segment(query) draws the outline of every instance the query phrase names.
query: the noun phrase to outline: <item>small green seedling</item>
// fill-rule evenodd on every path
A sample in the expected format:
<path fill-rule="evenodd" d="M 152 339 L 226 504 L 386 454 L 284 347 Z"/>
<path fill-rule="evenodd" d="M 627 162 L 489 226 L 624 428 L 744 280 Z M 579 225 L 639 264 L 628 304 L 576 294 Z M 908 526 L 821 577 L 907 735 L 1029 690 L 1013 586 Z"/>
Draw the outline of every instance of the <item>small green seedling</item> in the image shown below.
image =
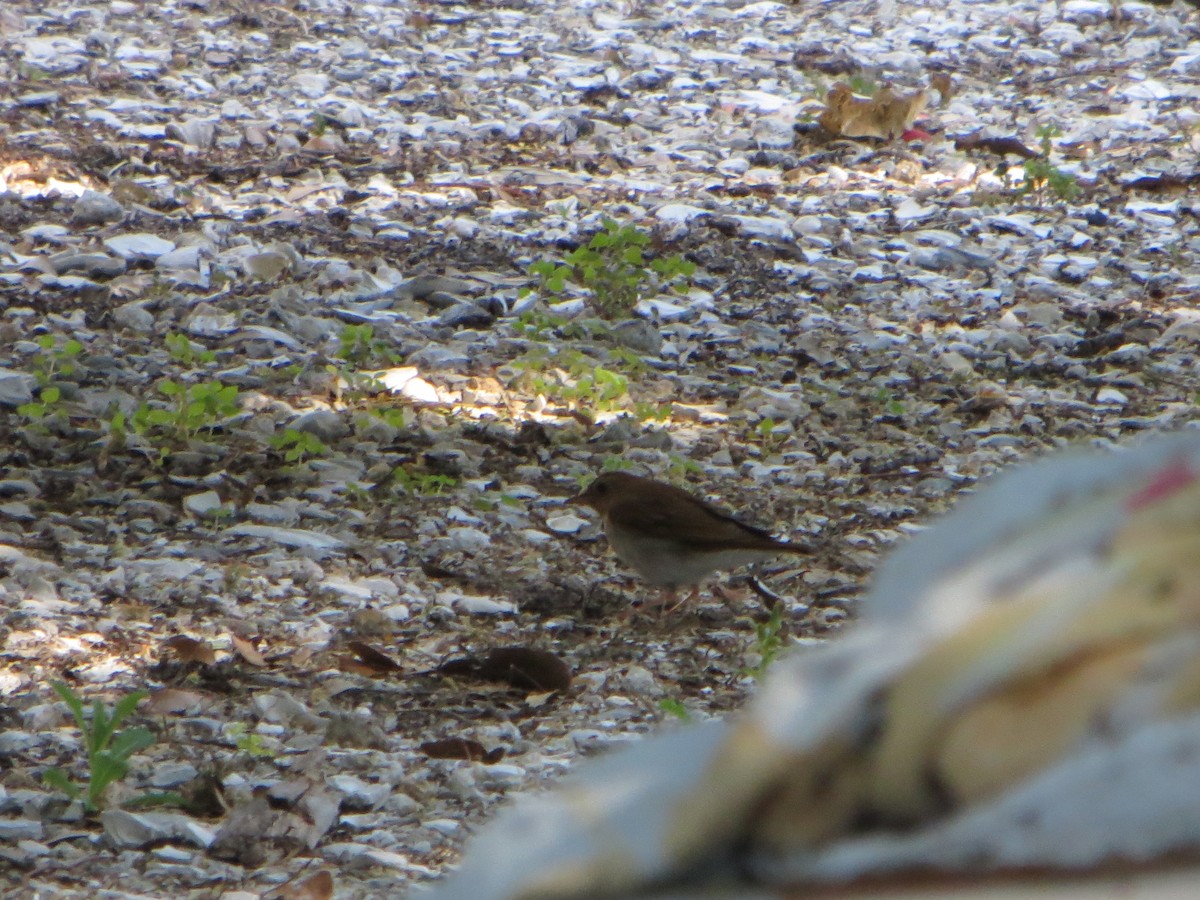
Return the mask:
<path fill-rule="evenodd" d="M 292 428 L 288 428 L 280 434 L 273 435 L 270 439 L 270 443 L 273 448 L 282 452 L 286 461 L 290 463 L 305 462 L 311 459 L 325 455 L 329 448 L 315 435 Z"/>
<path fill-rule="evenodd" d="M 200 365 L 213 363 L 216 359 L 216 352 L 208 349 L 198 349 L 183 333 L 173 333 L 167 335 L 165 339 L 171 358 L 185 368 L 194 368 Z"/>
<path fill-rule="evenodd" d="M 87 754 L 88 780 L 84 788 L 76 784 L 59 768 L 47 769 L 42 776 L 46 783 L 67 795 L 71 800 L 81 800 L 88 813 L 98 809 L 109 786 L 125 777 L 128 771 L 128 760 L 133 754 L 154 744 L 154 735 L 147 728 L 139 726 L 118 731 L 121 723 L 131 715 L 140 701 L 148 695 L 146 691 L 136 691 L 126 695 L 117 701 L 110 712 L 97 700 L 93 702 L 90 718 L 86 713 L 82 699 L 67 684 L 56 682 L 51 686 L 70 710 L 80 731 Z"/>
<path fill-rule="evenodd" d="M 255 759 L 275 759 L 276 753 L 266 746 L 262 735 L 249 730 L 248 726 L 243 723 L 233 723 L 227 726 L 228 736 L 232 738 L 237 749 Z"/>
<path fill-rule="evenodd" d="M 42 351 L 32 359 L 33 373 L 39 386 L 45 387 L 56 379 L 69 379 L 77 372 L 77 366 L 75 360 L 83 351 L 83 344 L 76 339 L 68 339 L 60 345 L 54 334 L 42 334 L 34 341 Z"/>
<path fill-rule="evenodd" d="M 691 716 L 687 709 L 681 701 L 673 698 L 665 698 L 658 703 L 660 710 L 684 722 L 690 722 Z"/>
<path fill-rule="evenodd" d="M 650 235 L 631 224 L 622 224 L 605 216 L 601 221 L 602 227 L 587 243 L 566 254 L 560 263 L 545 259 L 534 263 L 527 270 L 538 279 L 537 291 L 556 295 L 565 292 L 568 281 L 573 281 L 589 292 L 597 312 L 606 319 L 627 318 L 641 297 L 687 284 L 696 269 L 695 264 L 677 255 L 647 261 L 645 251 L 650 241 Z"/>
<path fill-rule="evenodd" d="M 217 381 L 201 382 L 185 385 L 168 379 L 159 383 L 158 389 L 171 403 L 170 408 L 152 407 L 144 402 L 134 414 L 130 423 L 138 433 L 165 436 L 178 441 L 186 441 L 203 429 L 212 427 L 221 421 L 234 415 L 239 411 L 237 387 Z"/>
<path fill-rule="evenodd" d="M 380 367 L 391 365 L 399 361 L 399 355 L 394 352 L 386 341 L 376 336 L 374 326 L 368 323 L 358 324 L 346 324 L 339 335 L 339 345 L 335 356 L 359 368 L 375 366 Z"/>
<path fill-rule="evenodd" d="M 777 603 L 771 608 L 767 622 L 755 623 L 755 638 L 754 649 L 759 659 L 756 665 L 743 669 L 741 673 L 749 675 L 759 681 L 784 648 L 783 621 L 783 603 Z"/>
<path fill-rule="evenodd" d="M 55 386 L 46 386 L 39 389 L 37 400 L 20 405 L 17 409 L 18 413 L 33 421 L 41 421 L 56 412 L 61 399 L 61 389 Z"/>
<path fill-rule="evenodd" d="M 1081 189 L 1073 176 L 1061 170 L 1050 162 L 1052 147 L 1052 139 L 1061 133 L 1059 129 L 1052 125 L 1042 125 L 1036 131 L 1043 155 L 1023 162 L 1024 180 L 1020 193 L 1035 195 L 1042 198 L 1051 195 L 1058 200 L 1067 201 L 1075 199 L 1079 194 Z"/>
<path fill-rule="evenodd" d="M 393 479 L 397 486 L 407 494 L 428 495 L 438 495 L 458 484 L 458 479 L 452 476 L 442 474 L 418 472 L 400 466 L 393 472 Z"/>

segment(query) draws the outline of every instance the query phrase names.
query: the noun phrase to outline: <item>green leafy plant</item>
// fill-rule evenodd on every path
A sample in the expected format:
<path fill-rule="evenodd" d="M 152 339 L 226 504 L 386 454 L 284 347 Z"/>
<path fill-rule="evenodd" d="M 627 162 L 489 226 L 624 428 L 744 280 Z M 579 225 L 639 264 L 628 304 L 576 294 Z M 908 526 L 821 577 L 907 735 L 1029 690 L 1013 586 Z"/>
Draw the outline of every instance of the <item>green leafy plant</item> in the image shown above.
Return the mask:
<path fill-rule="evenodd" d="M 552 359 L 546 351 L 539 348 L 514 361 L 513 368 L 524 372 L 526 384 L 529 389 L 555 403 L 588 412 L 610 412 L 623 407 L 628 397 L 629 380 L 619 372 L 600 365 L 590 357 L 576 350 L 562 350 Z"/>
<path fill-rule="evenodd" d="M 109 423 L 109 432 L 107 444 L 107 448 L 110 453 L 122 451 L 126 446 L 128 435 L 127 418 L 124 412 L 116 408 L 112 413 Z"/>
<path fill-rule="evenodd" d="M 628 471 L 635 468 L 635 463 L 631 460 L 623 456 L 618 456 L 610 455 L 605 457 L 602 463 L 601 468 L 603 472 L 620 471 Z M 585 486 L 581 482 L 581 487 Z M 589 476 L 582 476 L 586 478 Z"/>
<path fill-rule="evenodd" d="M 609 319 L 627 317 L 641 297 L 686 283 L 695 272 L 695 264 L 677 255 L 647 260 L 645 250 L 650 241 L 650 235 L 631 224 L 623 224 L 604 216 L 601 229 L 584 245 L 566 254 L 561 261 L 543 260 L 533 263 L 528 272 L 538 279 L 538 292 L 560 294 L 565 291 L 568 280 L 576 282 L 591 294 L 593 304 L 600 315 Z"/>
<path fill-rule="evenodd" d="M 37 400 L 19 405 L 17 409 L 18 413 L 33 421 L 41 421 L 56 412 L 61 399 L 61 389 L 56 386 L 47 386 L 39 388 Z"/>
<path fill-rule="evenodd" d="M 233 739 L 235 747 L 240 751 L 255 759 L 275 759 L 276 753 L 265 745 L 263 736 L 255 732 L 250 731 L 247 725 L 243 723 L 233 723 L 227 726 L 227 735 Z"/>
<path fill-rule="evenodd" d="M 685 722 L 691 721 L 691 716 L 687 709 L 682 702 L 674 698 L 664 698 L 659 702 L 659 707 L 663 712 Z"/>
<path fill-rule="evenodd" d="M 104 795 L 110 785 L 124 778 L 128 771 L 128 760 L 133 754 L 154 744 L 154 735 L 147 728 L 139 726 L 118 731 L 119 727 L 133 712 L 140 701 L 148 695 L 146 691 L 135 691 L 119 699 L 109 712 L 98 699 L 93 702 L 89 716 L 85 710 L 82 698 L 64 683 L 56 682 L 51 686 L 70 710 L 80 731 L 87 755 L 88 779 L 84 787 L 79 786 L 58 768 L 47 769 L 42 775 L 44 781 L 73 800 L 81 800 L 86 810 L 93 812 L 99 808 Z"/>
<path fill-rule="evenodd" d="M 375 416 L 390 425 L 398 429 L 404 429 L 409 427 L 412 423 L 412 415 L 409 410 L 398 407 L 390 407 L 381 409 L 372 409 L 370 415 Z"/>
<path fill-rule="evenodd" d="M 290 463 L 303 462 L 313 458 L 323 456 L 328 452 L 328 448 L 321 440 L 311 433 L 288 428 L 281 433 L 271 436 L 270 443 L 273 448 L 282 452 L 286 461 Z"/>
<path fill-rule="evenodd" d="M 166 336 L 165 341 L 172 359 L 183 367 L 193 368 L 198 365 L 213 363 L 216 359 L 216 352 L 208 349 L 198 349 L 183 333 L 171 333 Z"/>
<path fill-rule="evenodd" d="M 217 381 L 200 382 L 186 385 L 167 379 L 158 384 L 158 391 L 170 401 L 169 407 L 153 407 L 144 402 L 132 416 L 131 425 L 138 433 L 163 435 L 184 442 L 203 429 L 213 426 L 223 419 L 233 416 L 239 411 L 237 387 Z"/>
<path fill-rule="evenodd" d="M 668 472 L 673 480 L 681 480 L 688 474 L 704 474 L 704 468 L 695 460 L 676 453 L 670 453 L 668 459 Z"/>
<path fill-rule="evenodd" d="M 454 486 L 458 483 L 458 479 L 452 476 L 438 473 L 426 473 L 399 466 L 393 473 L 393 481 L 407 494 L 432 495 L 437 495 Z"/>
<path fill-rule="evenodd" d="M 641 422 L 651 421 L 662 422 L 670 418 L 672 411 L 671 403 L 659 404 L 645 402 L 634 402 L 633 407 L 633 415 Z"/>
<path fill-rule="evenodd" d="M 518 333 L 531 338 L 540 338 L 559 334 L 561 328 L 568 324 L 568 319 L 550 314 L 536 309 L 532 309 L 521 313 L 517 318 L 514 324 L 514 330 Z"/>
<path fill-rule="evenodd" d="M 346 324 L 339 335 L 339 344 L 335 356 L 357 367 L 382 366 L 390 365 L 398 361 L 399 357 L 385 340 L 376 336 L 374 326 L 368 323 L 358 324 Z"/>
<path fill-rule="evenodd" d="M 786 443 L 788 436 L 785 430 L 781 429 L 781 423 L 770 417 L 763 417 L 750 431 L 748 439 L 759 446 L 764 454 L 769 455 L 775 452 Z"/>
<path fill-rule="evenodd" d="M 754 651 L 758 657 L 758 662 L 753 666 L 745 668 L 741 671 L 759 681 L 784 648 L 783 617 L 783 604 L 777 603 L 771 608 L 767 622 L 755 623 L 755 634 Z"/>
<path fill-rule="evenodd" d="M 1022 193 L 1044 197 L 1051 195 L 1059 200 L 1068 201 L 1075 199 L 1080 194 L 1080 188 L 1073 176 L 1061 170 L 1050 161 L 1052 146 L 1052 138 L 1060 134 L 1059 129 L 1052 125 L 1045 125 L 1038 128 L 1036 132 L 1042 152 L 1041 156 L 1024 161 L 1024 179 L 1021 189 Z"/>
<path fill-rule="evenodd" d="M 33 357 L 31 363 L 35 379 L 38 385 L 44 387 L 50 385 L 55 379 L 70 379 L 77 371 L 76 359 L 83 351 L 83 344 L 76 339 L 69 339 L 60 343 L 54 334 L 42 334 L 34 341 L 41 351 Z"/>
<path fill-rule="evenodd" d="M 610 362 L 616 364 L 613 368 L 618 368 L 624 374 L 631 377 L 642 376 L 650 371 L 650 367 L 642 357 L 633 351 L 625 347 L 614 347 L 609 350 Z"/>
<path fill-rule="evenodd" d="M 847 84 L 853 93 L 862 96 L 870 97 L 874 95 L 878 89 L 878 84 L 874 79 L 867 75 L 858 73 L 849 77 Z"/>

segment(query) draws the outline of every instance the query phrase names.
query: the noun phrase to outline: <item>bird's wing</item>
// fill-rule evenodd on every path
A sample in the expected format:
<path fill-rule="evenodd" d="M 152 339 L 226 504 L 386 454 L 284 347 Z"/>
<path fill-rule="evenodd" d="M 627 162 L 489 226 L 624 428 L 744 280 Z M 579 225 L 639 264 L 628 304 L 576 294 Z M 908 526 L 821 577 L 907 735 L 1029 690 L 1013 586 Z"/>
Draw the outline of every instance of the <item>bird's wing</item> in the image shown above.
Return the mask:
<path fill-rule="evenodd" d="M 744 523 L 703 502 L 689 496 L 687 507 L 668 504 L 657 506 L 640 500 L 615 504 L 609 515 L 619 523 L 647 534 L 664 539 L 671 539 L 701 547 L 708 544 L 731 549 L 787 549 L 787 545 L 778 541 L 767 531 Z"/>

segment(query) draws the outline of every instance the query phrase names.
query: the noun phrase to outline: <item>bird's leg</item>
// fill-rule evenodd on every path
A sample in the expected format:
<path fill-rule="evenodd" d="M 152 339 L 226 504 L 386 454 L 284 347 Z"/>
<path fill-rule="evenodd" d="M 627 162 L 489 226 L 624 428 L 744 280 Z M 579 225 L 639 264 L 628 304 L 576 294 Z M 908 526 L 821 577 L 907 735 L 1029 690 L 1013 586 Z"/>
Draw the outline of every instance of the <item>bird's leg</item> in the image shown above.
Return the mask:
<path fill-rule="evenodd" d="M 674 612 L 681 607 L 696 599 L 699 595 L 700 591 L 700 585 L 695 585 L 689 593 L 682 600 L 677 600 L 678 592 L 674 587 L 665 589 L 666 597 L 664 602 L 660 607 L 660 618 L 664 615 L 668 615 Z M 673 603 L 668 609 L 667 602 Z"/>

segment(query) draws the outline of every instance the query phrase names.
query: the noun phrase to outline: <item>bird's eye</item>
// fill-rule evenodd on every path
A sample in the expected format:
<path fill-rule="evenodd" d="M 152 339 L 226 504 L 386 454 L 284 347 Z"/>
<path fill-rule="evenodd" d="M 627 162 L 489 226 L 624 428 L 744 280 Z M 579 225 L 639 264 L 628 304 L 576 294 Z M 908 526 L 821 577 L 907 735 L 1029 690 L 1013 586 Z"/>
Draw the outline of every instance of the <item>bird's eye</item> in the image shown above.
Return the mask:
<path fill-rule="evenodd" d="M 602 483 L 592 485 L 592 490 L 597 494 L 601 495 L 607 493 L 607 484 Z"/>

